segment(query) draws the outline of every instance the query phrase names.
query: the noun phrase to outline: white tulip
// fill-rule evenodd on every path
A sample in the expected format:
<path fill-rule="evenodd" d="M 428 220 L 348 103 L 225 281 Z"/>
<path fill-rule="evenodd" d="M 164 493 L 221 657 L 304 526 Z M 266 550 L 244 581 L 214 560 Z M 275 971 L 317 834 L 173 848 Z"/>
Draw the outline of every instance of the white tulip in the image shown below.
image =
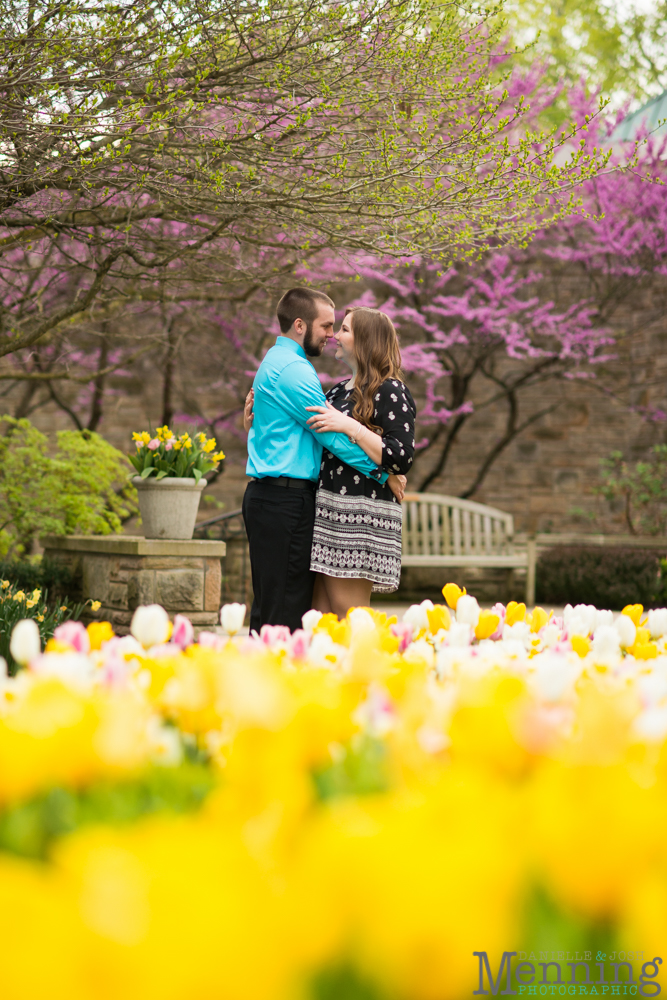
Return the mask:
<path fill-rule="evenodd" d="M 312 633 L 322 616 L 321 612 L 314 609 L 311 609 L 302 616 L 302 629 L 308 633 Z"/>
<path fill-rule="evenodd" d="M 618 630 L 614 626 L 602 625 L 596 628 L 593 639 L 593 649 L 594 653 L 605 657 L 616 656 L 620 653 L 621 636 Z"/>
<path fill-rule="evenodd" d="M 659 704 L 667 699 L 667 676 L 661 672 L 654 671 L 654 672 L 640 676 L 637 681 L 637 684 L 643 704 L 649 706 Z"/>
<path fill-rule="evenodd" d="M 373 631 L 375 628 L 375 623 L 370 613 L 364 608 L 357 607 L 348 613 L 348 620 L 350 623 L 352 634 L 355 635 L 359 633 Z"/>
<path fill-rule="evenodd" d="M 648 742 L 662 743 L 667 735 L 667 708 L 655 706 L 652 706 L 640 713 L 635 719 L 633 724 L 633 728 L 636 734 L 642 739 Z"/>
<path fill-rule="evenodd" d="M 39 656 L 41 651 L 41 642 L 37 623 L 32 619 L 26 619 L 18 622 L 13 629 L 10 642 L 10 652 L 15 661 L 24 667 Z"/>
<path fill-rule="evenodd" d="M 550 623 L 545 626 L 542 631 L 542 640 L 545 647 L 552 647 L 561 639 L 561 631 L 556 624 Z"/>
<path fill-rule="evenodd" d="M 428 667 L 433 667 L 435 660 L 435 652 L 432 645 L 424 639 L 419 639 L 408 646 L 403 655 L 405 661 L 412 663 L 424 661 Z"/>
<path fill-rule="evenodd" d="M 471 625 L 465 622 L 456 621 L 452 623 L 446 634 L 445 641 L 448 646 L 458 648 L 470 646 L 473 636 Z M 459 597 L 459 603 L 463 599 Z"/>
<path fill-rule="evenodd" d="M 514 642 L 521 643 L 522 647 L 527 650 L 532 649 L 532 640 L 536 636 L 531 632 L 529 624 L 523 621 L 519 621 L 511 625 L 504 625 L 502 635 L 503 642 Z"/>
<path fill-rule="evenodd" d="M 169 619 L 166 611 L 158 604 L 137 607 L 135 611 L 130 626 L 131 633 L 142 646 L 146 648 L 166 642 L 169 634 Z"/>
<path fill-rule="evenodd" d="M 427 613 L 427 610 L 433 610 L 434 604 L 429 600 L 425 600 L 420 604 L 411 605 L 403 615 L 403 622 L 412 625 L 415 632 L 419 632 L 423 629 L 428 629 L 429 625 Z"/>
<path fill-rule="evenodd" d="M 246 604 L 233 603 L 223 605 L 221 612 L 221 623 L 223 628 L 230 636 L 235 634 L 243 627 L 246 611 Z"/>
<path fill-rule="evenodd" d="M 656 639 L 661 637 L 667 633 L 667 609 L 663 608 L 653 609 L 648 612 L 648 626 L 652 638 Z"/>
<path fill-rule="evenodd" d="M 595 631 L 602 626 L 613 626 L 614 614 L 611 610 L 598 610 L 597 612 L 595 626 Z"/>
<path fill-rule="evenodd" d="M 480 609 L 477 600 L 473 596 L 465 594 L 459 597 L 456 608 L 456 619 L 458 623 L 466 624 L 475 629 L 479 621 L 480 613 Z"/>
<path fill-rule="evenodd" d="M 594 606 L 581 604 L 574 607 L 567 605 L 564 610 L 563 615 L 564 624 L 570 636 L 575 634 L 585 636 L 590 635 L 594 630 L 596 626 L 599 612 Z"/>
<path fill-rule="evenodd" d="M 620 638 L 621 645 L 627 648 L 634 644 L 636 636 L 636 628 L 633 622 L 627 615 L 622 614 L 615 621 L 614 626 L 618 633 Z"/>

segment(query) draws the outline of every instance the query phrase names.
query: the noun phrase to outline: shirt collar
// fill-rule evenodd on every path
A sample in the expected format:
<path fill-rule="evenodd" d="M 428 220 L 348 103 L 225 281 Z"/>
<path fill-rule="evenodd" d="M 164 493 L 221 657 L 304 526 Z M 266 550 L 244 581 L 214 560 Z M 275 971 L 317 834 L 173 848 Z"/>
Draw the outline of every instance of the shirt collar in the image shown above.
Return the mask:
<path fill-rule="evenodd" d="M 278 336 L 276 342 L 276 346 L 287 349 L 306 359 L 307 357 L 303 347 L 291 338 L 283 336 Z"/>

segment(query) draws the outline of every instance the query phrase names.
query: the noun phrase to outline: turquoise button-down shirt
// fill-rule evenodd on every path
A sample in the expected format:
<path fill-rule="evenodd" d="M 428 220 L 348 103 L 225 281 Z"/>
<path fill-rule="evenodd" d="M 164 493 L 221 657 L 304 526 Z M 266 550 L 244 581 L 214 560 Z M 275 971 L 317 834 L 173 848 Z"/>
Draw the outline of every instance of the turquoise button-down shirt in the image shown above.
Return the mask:
<path fill-rule="evenodd" d="M 254 378 L 254 421 L 249 433 L 247 475 L 258 478 L 284 476 L 316 481 L 319 475 L 323 447 L 360 472 L 384 484 L 388 474 L 377 467 L 359 446 L 351 443 L 346 435 L 330 432 L 316 434 L 305 423 L 313 414 L 307 411 L 307 406 L 326 405 L 324 392 L 313 366 L 308 360 L 302 347 L 290 338 L 279 336 L 275 344 L 267 353 Z"/>

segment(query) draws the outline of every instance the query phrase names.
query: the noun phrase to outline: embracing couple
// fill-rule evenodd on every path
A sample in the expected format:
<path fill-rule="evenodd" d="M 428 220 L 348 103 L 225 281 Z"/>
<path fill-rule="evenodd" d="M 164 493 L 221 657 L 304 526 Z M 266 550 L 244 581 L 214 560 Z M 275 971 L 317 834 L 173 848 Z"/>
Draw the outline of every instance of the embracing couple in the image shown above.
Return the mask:
<path fill-rule="evenodd" d="M 244 424 L 248 434 L 248 484 L 242 506 L 249 543 L 254 596 L 250 624 L 251 631 L 268 624 L 300 628 L 302 616 L 312 608 L 344 617 L 352 606 L 369 606 L 371 591 L 390 592 L 398 588 L 401 565 L 402 496 L 414 455 L 416 407 L 403 381 L 397 336 L 390 318 L 378 310 L 362 307 L 348 309 L 339 331 L 334 334 L 334 303 L 328 295 L 305 287 L 288 290 L 276 307 L 281 335 L 262 361 L 245 404 Z M 325 393 L 310 359 L 321 355 L 332 336 L 337 342 L 336 356 L 352 373 Z"/>

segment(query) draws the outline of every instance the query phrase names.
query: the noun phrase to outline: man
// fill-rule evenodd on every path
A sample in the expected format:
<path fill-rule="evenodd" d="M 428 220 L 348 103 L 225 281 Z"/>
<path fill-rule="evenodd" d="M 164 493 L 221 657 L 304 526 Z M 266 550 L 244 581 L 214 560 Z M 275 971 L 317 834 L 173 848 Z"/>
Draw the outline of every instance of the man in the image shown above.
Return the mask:
<path fill-rule="evenodd" d="M 288 625 L 291 630 L 300 628 L 302 615 L 312 607 L 313 578 L 310 562 L 315 510 L 315 495 L 323 447 L 365 475 L 384 483 L 388 475 L 375 465 L 358 445 L 351 443 L 347 436 L 330 432 L 317 434 L 307 425 L 309 406 L 327 405 L 324 393 L 310 358 L 320 356 L 333 333 L 335 317 L 333 301 L 325 293 L 305 288 L 292 288 L 281 299 L 276 310 L 281 333 L 259 367 L 245 409 L 254 413 L 248 439 L 247 475 L 251 477 L 243 501 L 243 515 L 249 540 L 254 597 L 249 628 L 258 631 L 264 623 Z"/>

